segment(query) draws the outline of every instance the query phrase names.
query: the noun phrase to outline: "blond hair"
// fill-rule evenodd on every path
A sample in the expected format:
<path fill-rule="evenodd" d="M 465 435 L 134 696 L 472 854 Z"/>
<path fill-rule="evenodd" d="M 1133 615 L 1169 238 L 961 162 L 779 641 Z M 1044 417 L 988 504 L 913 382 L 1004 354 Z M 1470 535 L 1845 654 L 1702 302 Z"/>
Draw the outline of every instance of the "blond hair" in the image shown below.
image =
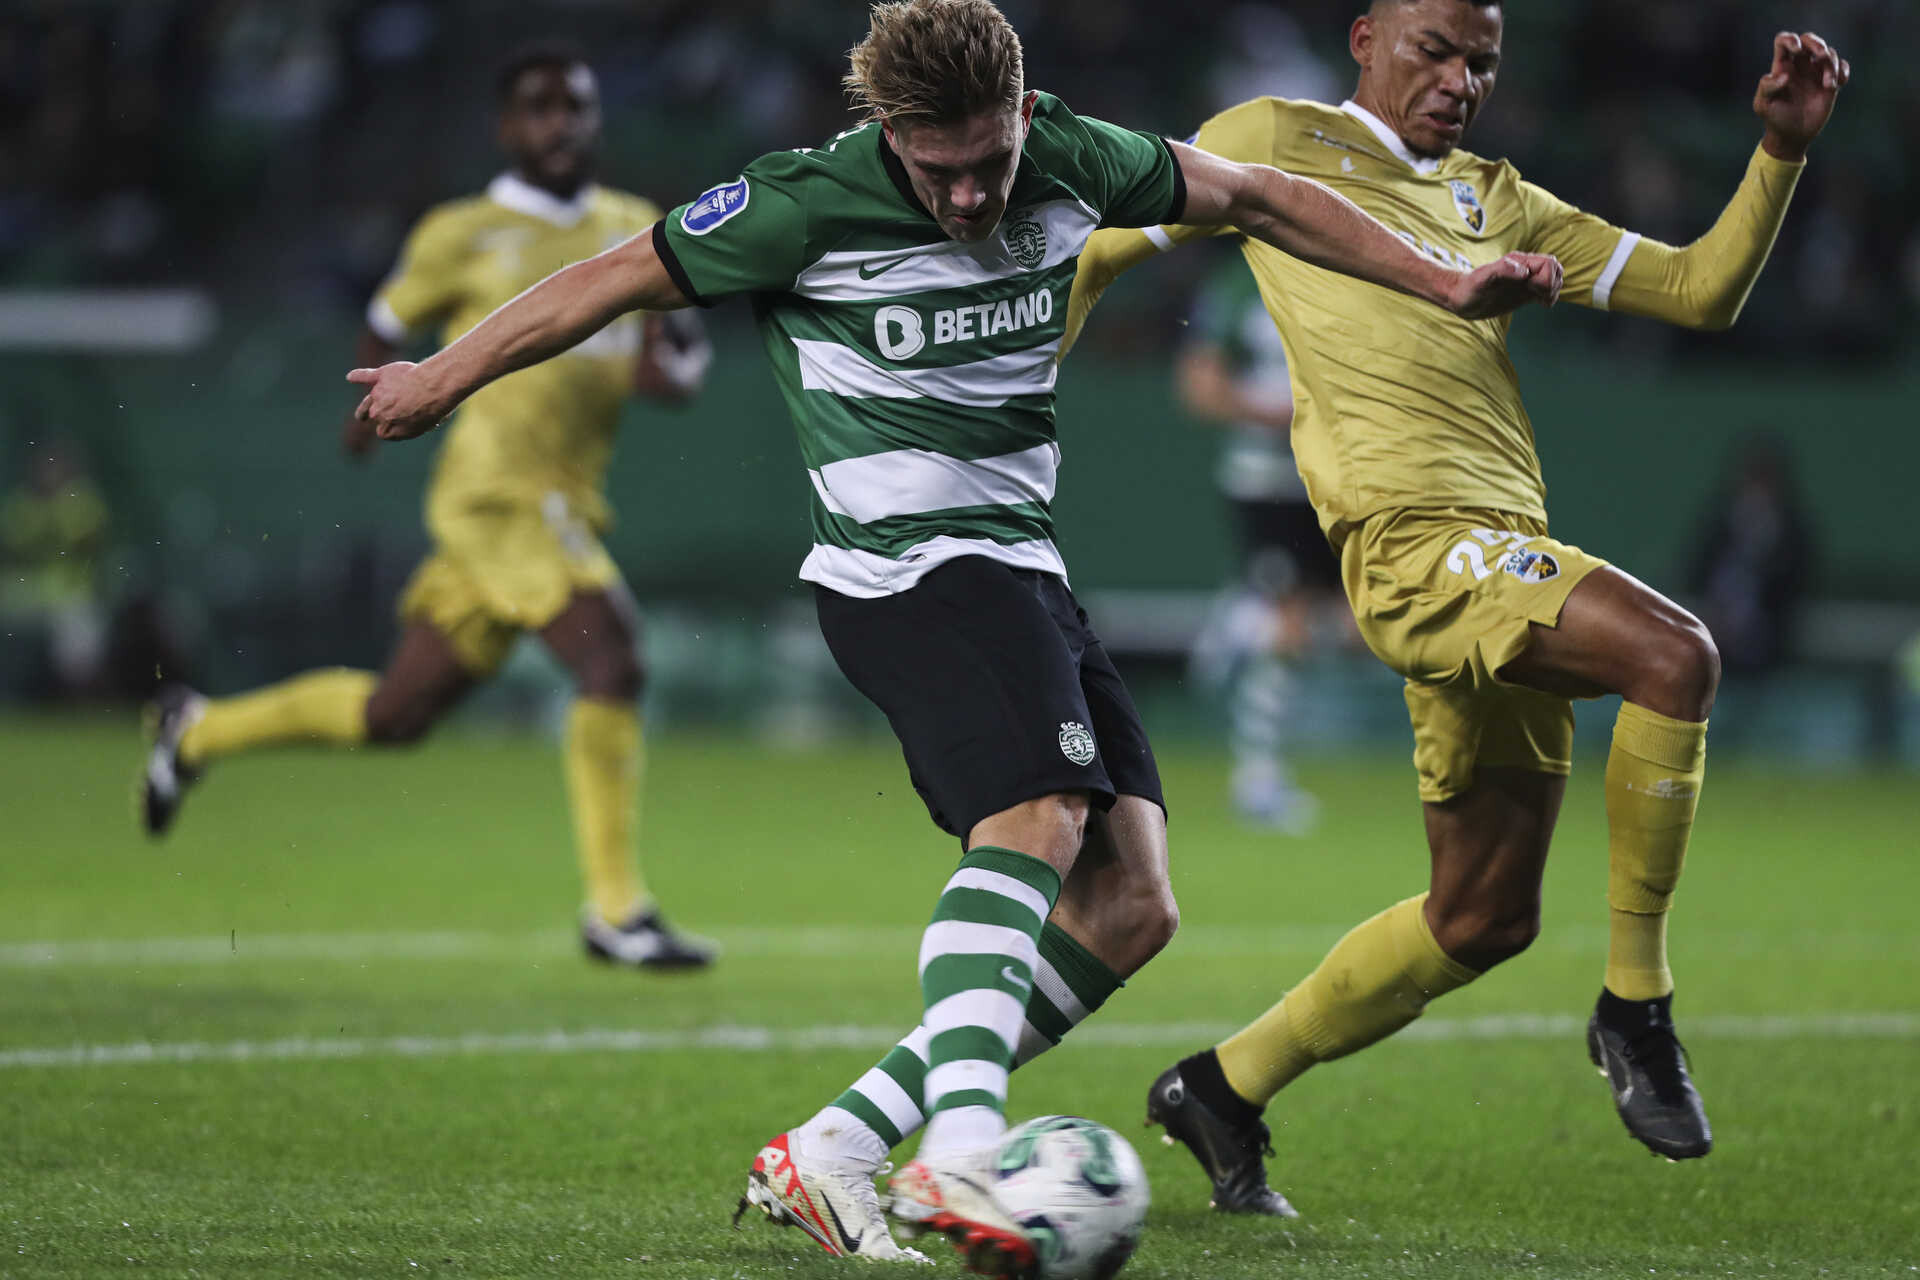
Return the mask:
<path fill-rule="evenodd" d="M 898 0 L 873 6 L 869 34 L 849 51 L 850 70 L 842 80 L 856 108 L 869 118 L 950 123 L 988 112 L 1018 108 L 1024 91 L 1023 54 L 1017 34 L 992 0 Z"/>

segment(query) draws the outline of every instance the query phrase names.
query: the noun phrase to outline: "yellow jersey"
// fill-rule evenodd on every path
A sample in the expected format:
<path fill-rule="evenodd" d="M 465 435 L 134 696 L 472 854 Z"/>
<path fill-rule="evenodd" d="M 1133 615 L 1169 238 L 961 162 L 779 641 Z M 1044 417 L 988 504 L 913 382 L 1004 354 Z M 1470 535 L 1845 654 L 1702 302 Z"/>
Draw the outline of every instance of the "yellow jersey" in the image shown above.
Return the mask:
<path fill-rule="evenodd" d="M 561 493 L 571 508 L 599 529 L 610 519 L 603 488 L 620 409 L 632 386 L 642 331 L 641 317 L 630 313 L 566 353 L 501 378 L 473 395 L 451 421 L 435 463 L 426 505 L 543 501 L 548 493 Z M 508 173 L 494 180 L 484 194 L 439 205 L 423 216 L 408 238 L 398 265 L 371 302 L 367 320 L 376 333 L 394 343 L 437 324 L 443 345 L 465 333 L 494 309 L 559 269 L 624 241 L 659 220 L 661 210 L 641 197 L 588 185 L 573 200 L 562 200 Z"/>
<path fill-rule="evenodd" d="M 1338 546 L 1352 526 L 1383 509 L 1448 507 L 1492 509 L 1545 520 L 1545 492 L 1532 429 L 1505 345 L 1511 317 L 1473 322 L 1447 316 L 1426 302 L 1319 268 L 1248 237 L 1244 253 L 1284 343 L 1295 396 L 1293 451 L 1324 531 Z M 1438 160 L 1415 156 L 1385 124 L 1352 102 L 1337 106 L 1268 97 L 1246 102 L 1211 119 L 1192 144 L 1229 160 L 1267 164 L 1332 187 L 1422 252 L 1453 267 L 1472 270 L 1515 250 L 1554 254 L 1565 266 L 1563 300 L 1605 309 L 1627 298 L 1633 311 L 1687 323 L 1731 323 L 1771 243 L 1800 167 L 1756 153 L 1740 197 L 1696 253 L 1646 241 L 1523 180 L 1513 165 L 1457 150 Z M 1169 227 L 1097 232 L 1082 259 L 1070 318 L 1076 327 L 1107 283 L 1126 266 L 1183 241 L 1219 233 L 1221 228 Z M 1717 254 L 1718 272 L 1700 270 L 1719 241 L 1738 242 L 1739 252 Z"/>

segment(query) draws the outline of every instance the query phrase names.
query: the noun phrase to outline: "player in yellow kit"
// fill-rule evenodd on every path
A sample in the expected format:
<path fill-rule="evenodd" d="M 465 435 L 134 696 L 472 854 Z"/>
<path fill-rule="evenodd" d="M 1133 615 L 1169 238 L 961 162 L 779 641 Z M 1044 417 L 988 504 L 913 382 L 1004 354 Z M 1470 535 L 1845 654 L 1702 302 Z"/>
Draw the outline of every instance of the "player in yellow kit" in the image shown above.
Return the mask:
<path fill-rule="evenodd" d="M 1719 659 L 1706 629 L 1683 609 L 1597 557 L 1549 536 L 1540 468 L 1505 343 L 1508 321 L 1434 318 L 1399 298 L 1248 241 L 1244 253 L 1285 344 L 1295 394 L 1294 451 L 1365 642 L 1404 678 L 1432 866 L 1429 889 L 1358 926 L 1274 1008 L 1216 1047 L 1182 1060 L 1151 1086 L 1148 1113 L 1199 1157 L 1221 1210 L 1292 1216 L 1292 1207 L 1266 1184 L 1264 1105 L 1309 1067 L 1362 1049 L 1412 1022 L 1427 1004 L 1525 949 L 1538 933 L 1543 866 L 1571 762 L 1572 698 L 1623 694 L 1604 785 L 1610 838 L 1609 961 L 1587 1040 L 1629 1132 L 1656 1152 L 1677 1159 L 1706 1155 L 1712 1135 L 1673 1028 L 1665 927 L 1702 784 L 1706 722 L 1718 681 Z M 1498 76 L 1504 15 L 1498 0 L 1376 0 L 1349 32 L 1360 83 L 1342 106 L 1261 98 L 1226 111 L 1202 127 L 1195 145 L 1236 161 L 1261 161 L 1328 184 L 1435 258 L 1467 267 L 1518 249 L 1557 256 L 1565 269 L 1561 298 L 1702 329 L 1731 325 L 1768 255 L 1811 142 L 1827 121 L 1849 68 L 1818 36 L 1780 34 L 1753 104 L 1766 129 L 1737 191 L 1712 230 L 1684 249 L 1656 243 L 1564 203 L 1502 163 L 1457 148 Z M 1120 270 L 1206 230 L 1171 227 L 1098 232 L 1081 260 L 1072 317 L 1078 321 Z"/>
<path fill-rule="evenodd" d="M 425 506 L 434 549 L 409 582 L 400 605 L 403 633 L 384 673 L 323 669 L 236 698 L 210 699 L 177 687 L 162 694 L 144 785 L 146 824 L 155 835 L 169 827 L 188 785 L 207 764 L 233 753 L 290 742 L 391 745 L 412 743 L 501 665 L 521 633 L 535 632 L 573 676 L 578 692 L 565 727 L 565 774 L 588 901 L 582 915 L 583 944 L 595 958 L 644 967 L 693 967 L 711 962 L 711 948 L 668 927 L 639 877 L 635 848 L 642 749 L 637 703 L 642 683 L 633 602 L 599 537 L 611 516 L 602 488 L 622 404 L 636 389 L 666 403 L 689 399 L 704 377 L 706 347 L 698 328 L 669 328 L 661 316 L 626 316 L 558 358 L 503 379 L 472 398 L 455 419 L 434 468 Z M 562 267 L 625 241 L 660 218 L 654 204 L 591 182 L 600 118 L 596 80 L 579 54 L 563 46 L 541 46 L 517 55 L 501 73 L 499 140 L 512 165 L 480 195 L 442 205 L 426 214 L 408 238 L 400 263 L 372 301 L 357 357 L 362 364 L 384 364 L 412 337 L 435 327 L 450 342 L 513 296 Z M 349 417 L 344 440 L 350 453 L 364 456 L 375 440 L 367 424 Z"/>

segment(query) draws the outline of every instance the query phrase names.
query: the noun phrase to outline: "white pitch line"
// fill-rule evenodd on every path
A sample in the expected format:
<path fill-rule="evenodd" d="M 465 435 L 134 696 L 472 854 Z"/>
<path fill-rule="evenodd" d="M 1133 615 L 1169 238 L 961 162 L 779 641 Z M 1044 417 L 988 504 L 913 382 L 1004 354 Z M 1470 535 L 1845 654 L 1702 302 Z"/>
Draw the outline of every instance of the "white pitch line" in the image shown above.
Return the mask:
<path fill-rule="evenodd" d="M 267 961 L 443 960 L 557 956 L 578 950 L 578 935 L 558 930 L 509 933 L 438 931 L 251 933 L 243 929 L 230 934 L 132 939 L 47 940 L 0 943 L 0 970 L 146 966 L 150 965 L 197 966 Z M 922 930 L 904 926 L 763 926 L 711 930 L 729 956 L 743 957 L 912 956 Z M 1288 952 L 1320 953 L 1349 928 L 1340 922 L 1317 925 L 1291 923 L 1268 926 L 1190 925 L 1181 930 L 1168 954 L 1172 956 L 1257 956 Z M 1688 936 L 1721 952 L 1792 947 L 1811 949 L 1912 949 L 1915 940 L 1908 934 L 1730 931 L 1689 927 Z M 1577 925 L 1555 929 L 1534 950 L 1583 954 L 1605 947 L 1605 927 Z"/>
<path fill-rule="evenodd" d="M 0 1070 L 135 1065 L 589 1053 L 659 1053 L 711 1050 L 738 1052 L 810 1052 L 826 1050 L 882 1050 L 898 1041 L 899 1027 L 832 1025 L 788 1027 L 718 1025 L 701 1028 L 670 1030 L 602 1028 L 431 1036 L 288 1038 L 261 1040 L 149 1042 L 32 1047 L 0 1050 Z M 1709 1015 L 1687 1019 L 1689 1037 L 1754 1041 L 1842 1037 L 1888 1040 L 1920 1039 L 1920 1013 L 1861 1013 L 1763 1016 Z M 1559 1014 L 1513 1014 L 1418 1021 L 1400 1034 L 1404 1038 L 1428 1041 L 1511 1041 L 1576 1039 L 1586 1025 L 1584 1017 Z M 1234 1029 L 1227 1023 L 1095 1023 L 1078 1029 L 1067 1045 L 1158 1048 L 1179 1047 L 1216 1040 Z"/>
<path fill-rule="evenodd" d="M 248 960 L 302 960 L 453 959 L 523 955 L 556 955 L 579 949 L 578 934 L 554 930 L 519 933 L 495 933 L 452 931 L 264 934 L 239 931 L 223 935 L 103 940 L 48 940 L 0 944 L 0 970 L 107 966 L 224 964 Z M 729 955 L 817 956 L 897 951 L 910 956 L 922 930 L 910 927 L 861 927 L 793 926 L 714 931 Z"/>

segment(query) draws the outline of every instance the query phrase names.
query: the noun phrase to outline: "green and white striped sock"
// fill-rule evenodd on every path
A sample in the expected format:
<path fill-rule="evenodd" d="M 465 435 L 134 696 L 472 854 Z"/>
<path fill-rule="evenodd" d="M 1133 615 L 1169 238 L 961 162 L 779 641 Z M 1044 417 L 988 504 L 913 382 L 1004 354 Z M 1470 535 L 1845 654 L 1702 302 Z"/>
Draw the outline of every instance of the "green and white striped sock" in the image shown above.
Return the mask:
<path fill-rule="evenodd" d="M 865 1074 L 801 1127 L 801 1134 L 811 1143 L 876 1166 L 927 1122 L 927 1028 L 915 1027 Z M 1127 982 L 1059 925 L 1048 920 L 1041 932 L 1041 962 L 1033 974 L 1033 994 L 1027 997 L 1027 1020 L 1020 1030 L 1020 1047 L 1013 1051 L 1016 1070 L 1055 1046 Z"/>
<path fill-rule="evenodd" d="M 1016 851 L 979 846 L 967 853 L 944 889 L 921 943 L 919 967 L 925 1012 L 922 1025 L 929 1034 L 925 1095 L 930 1118 L 920 1150 L 921 1158 L 991 1144 L 1005 1128 L 1004 1111 L 1007 1079 L 1020 1035 L 1038 961 L 1037 941 L 1060 887 L 1060 876 L 1049 863 Z"/>
<path fill-rule="evenodd" d="M 829 1105 L 801 1127 L 808 1142 L 878 1166 L 888 1152 L 926 1123 L 925 1100 L 929 1031 L 920 1025 Z M 1020 1067 L 1055 1045 L 1125 983 L 1122 979 L 1056 923 L 1047 922 L 1038 940 L 1038 963 L 1013 1066 Z"/>
<path fill-rule="evenodd" d="M 1071 935 L 1051 921 L 1045 927 L 1038 942 L 1039 964 L 1035 973 L 1034 988 L 1025 1008 L 1025 1021 L 1014 1057 L 1014 1067 L 1022 1066 L 1056 1045 L 1078 1024 L 1103 1005 L 1112 994 L 1126 984 L 1122 978 Z"/>
<path fill-rule="evenodd" d="M 930 1034 L 924 1026 L 918 1026 L 828 1106 L 802 1126 L 801 1134 L 811 1145 L 820 1144 L 877 1166 L 890 1150 L 925 1124 L 925 1085 Z"/>

